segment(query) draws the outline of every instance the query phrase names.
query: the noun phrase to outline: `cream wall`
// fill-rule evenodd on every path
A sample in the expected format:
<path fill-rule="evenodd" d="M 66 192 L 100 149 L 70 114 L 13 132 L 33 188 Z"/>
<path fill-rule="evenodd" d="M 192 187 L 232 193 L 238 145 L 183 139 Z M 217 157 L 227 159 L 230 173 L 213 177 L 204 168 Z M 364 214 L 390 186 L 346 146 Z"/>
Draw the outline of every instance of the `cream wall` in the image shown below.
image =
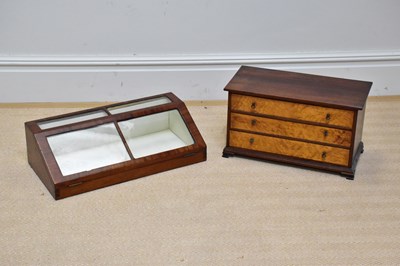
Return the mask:
<path fill-rule="evenodd" d="M 350 0 L 321 1 L 315 0 L 248 1 L 224 0 L 207 1 L 195 0 L 140 0 L 136 1 L 120 0 L 77 0 L 73 1 L 47 0 L 30 1 L 16 0 L 1 0 L 0 5 L 0 102 L 95 101 L 117 101 L 170 91 L 187 100 L 210 100 L 227 98 L 223 88 L 241 64 L 373 81 L 372 95 L 389 95 L 400 94 L 400 34 L 398 26 L 400 22 L 400 1 Z"/>

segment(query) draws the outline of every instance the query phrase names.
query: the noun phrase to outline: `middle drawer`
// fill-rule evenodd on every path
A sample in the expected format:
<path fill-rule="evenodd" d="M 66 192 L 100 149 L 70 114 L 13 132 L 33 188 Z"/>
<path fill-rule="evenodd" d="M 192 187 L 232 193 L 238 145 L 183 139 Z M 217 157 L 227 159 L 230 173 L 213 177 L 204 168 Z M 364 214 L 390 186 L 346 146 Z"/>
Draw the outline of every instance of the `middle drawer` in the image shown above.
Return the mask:
<path fill-rule="evenodd" d="M 231 112 L 231 129 L 237 129 L 280 136 L 282 136 L 304 140 L 312 141 L 337 145 L 345 147 L 350 147 L 351 145 L 352 132 L 348 130 L 337 129 L 333 128 L 304 124 L 268 118 L 242 114 Z"/>

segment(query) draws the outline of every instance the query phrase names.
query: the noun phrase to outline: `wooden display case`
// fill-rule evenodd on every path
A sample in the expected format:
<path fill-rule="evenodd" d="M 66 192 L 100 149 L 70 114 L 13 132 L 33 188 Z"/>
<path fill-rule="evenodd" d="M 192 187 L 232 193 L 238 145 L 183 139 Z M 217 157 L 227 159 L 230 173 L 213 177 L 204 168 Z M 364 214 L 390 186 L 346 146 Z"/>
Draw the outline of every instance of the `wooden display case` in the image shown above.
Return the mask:
<path fill-rule="evenodd" d="M 184 103 L 172 93 L 168 93 L 149 97 L 105 106 L 38 120 L 25 123 L 28 162 L 55 199 L 59 199 L 156 173 L 192 164 L 206 160 L 206 145 L 201 135 Z"/>
<path fill-rule="evenodd" d="M 364 148 L 362 136 L 366 100 L 372 84 L 369 82 L 337 78 L 242 66 L 225 88 L 229 93 L 227 143 L 223 153 L 224 157 L 238 155 L 260 159 L 280 162 L 340 173 L 350 179 L 354 178 L 357 161 Z"/>

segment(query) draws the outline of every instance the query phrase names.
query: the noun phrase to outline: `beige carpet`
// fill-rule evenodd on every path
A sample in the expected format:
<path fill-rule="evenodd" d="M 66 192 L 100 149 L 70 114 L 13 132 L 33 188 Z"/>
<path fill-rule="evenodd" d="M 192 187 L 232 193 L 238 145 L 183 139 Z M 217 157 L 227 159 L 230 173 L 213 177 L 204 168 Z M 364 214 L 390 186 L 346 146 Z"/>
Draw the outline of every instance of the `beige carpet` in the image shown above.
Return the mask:
<path fill-rule="evenodd" d="M 225 143 L 226 105 L 190 105 L 189 109 L 208 146 L 208 161 L 194 165 L 162 173 L 57 201 L 53 199 L 27 163 L 23 122 L 76 110 L 69 105 L 58 109 L 56 104 L 46 108 L 4 105 L 0 109 L 0 190 L 0 265 L 291 265 L 400 265 L 400 97 L 375 97 L 368 100 L 364 132 L 365 153 L 361 155 L 354 182 L 337 175 L 235 157 L 227 159 L 220 156 Z"/>

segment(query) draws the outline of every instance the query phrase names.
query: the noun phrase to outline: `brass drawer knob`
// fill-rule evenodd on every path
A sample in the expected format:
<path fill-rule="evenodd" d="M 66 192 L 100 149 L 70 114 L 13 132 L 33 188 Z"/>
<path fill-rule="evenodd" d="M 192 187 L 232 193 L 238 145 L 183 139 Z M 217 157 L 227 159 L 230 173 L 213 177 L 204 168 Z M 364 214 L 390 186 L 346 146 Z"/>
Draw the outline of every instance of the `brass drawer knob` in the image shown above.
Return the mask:
<path fill-rule="evenodd" d="M 251 121 L 251 125 L 254 126 L 255 126 L 257 122 L 256 119 L 252 119 Z"/>
<path fill-rule="evenodd" d="M 326 119 L 328 122 L 331 118 L 331 114 L 329 113 L 327 113 L 325 119 L 326 117 Z"/>
<path fill-rule="evenodd" d="M 254 138 L 250 138 L 249 140 L 250 144 L 253 144 L 254 142 Z"/>
<path fill-rule="evenodd" d="M 257 108 L 256 107 L 256 102 L 252 102 L 251 107 L 253 109 Z"/>
<path fill-rule="evenodd" d="M 324 153 L 323 151 L 321 155 L 322 159 L 326 159 L 327 155 L 328 154 L 324 151 Z"/>
<path fill-rule="evenodd" d="M 328 134 L 328 130 L 324 130 L 323 134 L 326 138 L 327 137 L 329 133 Z"/>

